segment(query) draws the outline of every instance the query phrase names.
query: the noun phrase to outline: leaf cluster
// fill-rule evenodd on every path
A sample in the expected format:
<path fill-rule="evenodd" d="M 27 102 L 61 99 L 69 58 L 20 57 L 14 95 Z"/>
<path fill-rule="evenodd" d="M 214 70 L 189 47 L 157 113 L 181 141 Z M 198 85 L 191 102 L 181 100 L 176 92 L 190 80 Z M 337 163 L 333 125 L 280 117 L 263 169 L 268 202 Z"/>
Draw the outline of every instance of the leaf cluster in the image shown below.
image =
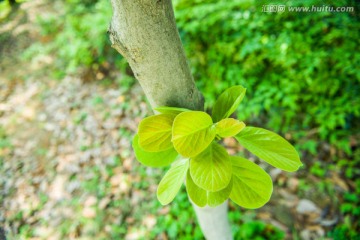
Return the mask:
<path fill-rule="evenodd" d="M 259 208 L 269 201 L 273 188 L 271 178 L 264 170 L 254 163 L 244 158 L 236 156 L 230 156 L 227 151 L 221 144 L 220 139 L 227 137 L 234 137 L 242 145 L 255 155 L 277 168 L 287 171 L 295 171 L 302 165 L 297 152 L 291 144 L 277 134 L 261 128 L 248 127 L 242 122 L 229 116 L 237 109 L 245 95 L 246 89 L 241 86 L 233 86 L 222 93 L 214 105 L 211 116 L 204 112 L 172 107 L 159 107 L 154 109 L 161 114 L 148 117 L 141 121 L 138 128 L 138 134 L 134 137 L 133 146 L 137 159 L 144 165 L 152 167 L 162 167 L 172 165 L 158 185 L 157 195 L 159 200 L 164 206 L 174 199 L 185 180 L 188 194 L 191 200 L 200 207 L 207 205 L 214 207 L 222 203 L 229 198 L 239 205 L 246 208 Z"/>

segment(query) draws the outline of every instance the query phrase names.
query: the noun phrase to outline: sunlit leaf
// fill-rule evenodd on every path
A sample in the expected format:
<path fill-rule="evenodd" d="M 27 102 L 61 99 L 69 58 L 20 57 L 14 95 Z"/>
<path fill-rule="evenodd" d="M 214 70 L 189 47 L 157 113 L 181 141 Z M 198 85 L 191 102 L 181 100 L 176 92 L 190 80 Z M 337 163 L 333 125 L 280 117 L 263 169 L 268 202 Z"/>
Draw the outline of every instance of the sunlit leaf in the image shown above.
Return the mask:
<path fill-rule="evenodd" d="M 188 171 L 186 179 L 186 188 L 188 195 L 193 202 L 198 206 L 200 207 L 204 207 L 207 203 L 207 191 L 199 187 L 194 183 L 192 179 L 189 171 Z"/>
<path fill-rule="evenodd" d="M 215 207 L 221 204 L 226 200 L 228 199 L 231 193 L 233 185 L 233 181 L 231 179 L 227 187 L 219 191 L 215 192 L 207 192 L 207 204 L 211 207 Z"/>
<path fill-rule="evenodd" d="M 244 127 L 245 129 L 245 125 L 244 123 L 232 118 L 225 118 L 227 119 L 223 119 L 216 124 L 216 133 L 221 137 L 229 137 L 234 136 L 240 132 Z"/>
<path fill-rule="evenodd" d="M 245 208 L 253 209 L 258 208 L 262 206 L 269 201 L 273 190 L 273 187 L 271 178 L 264 170 L 254 163 L 244 158 L 231 156 L 231 160 L 233 164 L 233 183 L 232 190 L 230 195 L 230 199 L 239 205 Z"/>
<path fill-rule="evenodd" d="M 138 143 L 138 136 L 137 133 L 134 137 L 132 144 L 136 157 L 143 165 L 151 167 L 161 167 L 169 165 L 175 160 L 178 155 L 179 157 L 179 155 L 173 147 L 167 150 L 159 152 L 147 152 L 140 147 Z"/>
<path fill-rule="evenodd" d="M 172 125 L 175 115 L 171 114 L 160 114 L 145 118 L 140 122 L 138 131 L 139 139 L 139 143 L 140 147 L 146 151 L 151 152 L 155 152 L 164 151 L 169 149 L 173 147 L 171 140 Z"/>
<path fill-rule="evenodd" d="M 258 157 L 273 166 L 283 170 L 291 172 L 298 170 L 299 167 L 302 166 L 299 156 L 297 152 L 293 146 L 283 138 L 275 133 L 262 128 L 250 127 L 245 127 L 236 137 L 240 144 L 242 145 L 251 152 Z"/>
<path fill-rule="evenodd" d="M 172 137 L 172 141 L 175 148 L 182 156 L 188 157 L 192 157 L 197 155 L 201 152 L 208 147 L 215 137 L 216 133 L 212 120 L 210 116 L 204 112 L 196 111 L 189 111 L 178 114 L 173 123 Z"/>
<path fill-rule="evenodd" d="M 168 114 L 174 114 L 176 115 L 182 112 L 190 111 L 190 110 L 185 108 L 169 107 L 164 106 L 160 107 L 157 107 L 153 109 L 161 113 Z"/>
<path fill-rule="evenodd" d="M 230 159 L 228 154 L 225 148 L 218 144 L 219 143 L 214 142 L 204 151 L 200 154 L 190 160 L 190 173 L 192 178 L 196 185 L 204 189 L 205 190 L 214 192 L 223 189 L 228 186 L 231 179 L 232 173 L 232 167 Z"/>
<path fill-rule="evenodd" d="M 213 192 L 207 191 L 201 188 L 194 183 L 191 177 L 190 172 L 188 172 L 186 180 L 186 187 L 188 194 L 190 198 L 196 205 L 200 207 L 205 207 L 203 206 L 208 205 L 212 207 L 215 207 L 221 204 L 226 200 L 228 199 L 231 192 L 232 186 L 232 181 L 230 181 L 227 187 L 219 191 L 215 192 Z"/>
<path fill-rule="evenodd" d="M 184 182 L 189 166 L 189 160 L 187 159 L 181 159 L 173 164 L 169 170 L 162 179 L 159 184 L 157 191 L 157 195 L 158 199 L 162 205 L 164 205 L 168 204 L 174 199 L 181 187 Z"/>
<path fill-rule="evenodd" d="M 244 97 L 246 92 L 246 89 L 241 86 L 233 86 L 224 91 L 219 97 L 215 103 L 212 112 L 212 118 L 214 122 L 218 122 L 222 119 L 229 117 L 237 108 Z"/>

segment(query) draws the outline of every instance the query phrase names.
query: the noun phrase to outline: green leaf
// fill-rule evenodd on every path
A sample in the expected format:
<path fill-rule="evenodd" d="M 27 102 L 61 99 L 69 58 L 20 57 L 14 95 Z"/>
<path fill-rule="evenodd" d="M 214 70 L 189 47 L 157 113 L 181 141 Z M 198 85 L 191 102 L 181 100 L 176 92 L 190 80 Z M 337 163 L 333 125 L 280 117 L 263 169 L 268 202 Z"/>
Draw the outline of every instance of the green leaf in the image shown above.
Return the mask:
<path fill-rule="evenodd" d="M 208 194 L 207 204 L 211 207 L 215 207 L 221 204 L 226 200 L 228 199 L 231 193 L 233 185 L 233 181 L 231 179 L 227 187 L 217 192 L 207 192 Z"/>
<path fill-rule="evenodd" d="M 207 203 L 207 191 L 197 186 L 192 179 L 190 173 L 190 171 L 188 171 L 186 179 L 186 189 L 189 197 L 196 205 L 200 207 L 204 207 Z"/>
<path fill-rule="evenodd" d="M 245 125 L 244 123 L 232 118 L 225 118 L 227 119 L 223 119 L 216 124 L 216 133 L 221 137 L 229 137 L 234 136 L 240 132 L 244 127 L 245 129 Z"/>
<path fill-rule="evenodd" d="M 186 187 L 188 194 L 190 198 L 196 205 L 200 207 L 204 207 L 207 203 L 210 207 L 215 207 L 221 204 L 226 200 L 228 199 L 231 192 L 232 186 L 232 181 L 230 181 L 227 187 L 217 192 L 213 192 L 207 191 L 201 188 L 195 184 L 191 177 L 191 175 L 189 171 L 188 170 L 186 181 Z"/>
<path fill-rule="evenodd" d="M 155 152 L 164 151 L 169 149 L 173 147 L 171 140 L 172 125 L 175 115 L 171 114 L 160 114 L 145 118 L 140 122 L 138 131 L 139 139 L 139 144 L 141 148 L 148 152 Z"/>
<path fill-rule="evenodd" d="M 154 110 L 160 112 L 160 113 L 169 114 L 174 114 L 176 115 L 183 112 L 190 111 L 189 109 L 183 108 L 171 107 L 161 106 L 163 107 L 158 107 L 154 108 Z"/>
<path fill-rule="evenodd" d="M 233 183 L 232 190 L 230 195 L 230 199 L 239 205 L 245 208 L 253 209 L 258 208 L 262 206 L 269 201 L 273 190 L 273 187 L 271 178 L 264 170 L 254 163 L 244 158 L 231 156 L 231 160 L 233 164 Z"/>
<path fill-rule="evenodd" d="M 255 155 L 261 159 L 267 162 L 271 165 L 282 170 L 290 172 L 298 170 L 299 167 L 302 166 L 299 156 L 297 152 L 293 146 L 283 138 L 275 133 L 262 128 L 250 127 L 246 127 L 235 137 L 239 142 L 243 146 Z"/>
<path fill-rule="evenodd" d="M 158 199 L 162 205 L 164 205 L 168 204 L 174 199 L 181 187 L 185 179 L 189 166 L 189 160 L 187 159 L 181 159 L 173 164 L 169 170 L 162 179 L 159 184 L 157 191 L 157 195 Z"/>
<path fill-rule="evenodd" d="M 224 91 L 219 97 L 215 103 L 215 104 L 212 111 L 212 118 L 214 122 L 218 122 L 222 119 L 229 117 L 237 108 L 240 103 L 244 97 L 246 92 L 246 89 L 241 86 L 233 86 Z"/>
<path fill-rule="evenodd" d="M 204 112 L 196 111 L 189 111 L 178 114 L 173 123 L 172 137 L 172 141 L 175 148 L 182 156 L 188 157 L 192 157 L 197 155 L 207 148 L 212 141 L 215 137 L 216 133 L 212 120 L 210 116 Z"/>
<path fill-rule="evenodd" d="M 171 164 L 179 155 L 173 147 L 167 150 L 159 152 L 148 152 L 144 150 L 139 146 L 138 141 L 138 136 L 137 133 L 134 137 L 132 144 L 136 157 L 143 165 L 151 167 L 163 167 Z"/>
<path fill-rule="evenodd" d="M 208 191 L 215 192 L 225 188 L 229 183 L 231 179 L 232 171 L 232 167 L 230 159 L 228 154 L 225 148 L 218 144 L 219 143 L 214 142 L 203 152 L 190 160 L 190 174 L 196 185 Z"/>

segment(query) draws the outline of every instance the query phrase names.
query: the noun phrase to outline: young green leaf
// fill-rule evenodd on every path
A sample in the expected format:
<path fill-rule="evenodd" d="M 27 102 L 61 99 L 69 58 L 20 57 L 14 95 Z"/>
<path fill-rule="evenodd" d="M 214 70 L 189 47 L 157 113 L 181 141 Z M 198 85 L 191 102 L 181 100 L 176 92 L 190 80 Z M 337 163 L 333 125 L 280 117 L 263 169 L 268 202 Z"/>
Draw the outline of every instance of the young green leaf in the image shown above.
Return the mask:
<path fill-rule="evenodd" d="M 190 198 L 196 205 L 200 207 L 204 207 L 207 203 L 210 207 L 215 207 L 221 204 L 226 200 L 228 199 L 231 192 L 232 186 L 232 181 L 230 181 L 227 187 L 217 192 L 210 192 L 203 189 L 198 186 L 194 183 L 192 179 L 189 171 L 188 170 L 186 181 L 186 187 L 188 194 Z"/>
<path fill-rule="evenodd" d="M 139 140 L 139 144 L 141 148 L 148 152 L 155 152 L 164 151 L 169 149 L 173 147 L 171 140 L 172 125 L 175 115 L 171 114 L 158 114 L 160 115 L 155 115 L 145 118 L 140 122 L 138 130 Z"/>
<path fill-rule="evenodd" d="M 226 200 L 228 199 L 231 193 L 233 185 L 233 181 L 231 179 L 227 187 L 219 191 L 215 192 L 207 192 L 207 204 L 211 207 L 215 207 L 221 204 Z"/>
<path fill-rule="evenodd" d="M 220 121 L 220 120 L 228 117 L 235 111 L 245 95 L 246 89 L 241 86 L 233 86 L 224 91 L 219 97 L 215 103 L 215 104 L 212 111 L 212 118 L 214 122 L 216 122 Z"/>
<path fill-rule="evenodd" d="M 207 149 L 200 154 L 190 160 L 190 173 L 192 178 L 196 185 L 208 191 L 215 192 L 223 189 L 228 186 L 231 179 L 232 173 L 232 167 L 230 159 L 226 149 L 214 141 Z"/>
<path fill-rule="evenodd" d="M 245 129 L 245 125 L 244 123 L 232 118 L 225 118 L 227 119 L 223 119 L 216 124 L 216 133 L 221 137 L 229 137 L 234 136 L 240 132 L 244 127 Z"/>
<path fill-rule="evenodd" d="M 239 143 L 255 155 L 261 159 L 267 162 L 271 165 L 282 170 L 290 172 L 296 171 L 302 164 L 298 154 L 294 147 L 282 137 L 272 132 L 265 129 L 253 127 L 246 127 L 235 137 L 239 142 Z"/>
<path fill-rule="evenodd" d="M 171 107 L 161 106 L 163 107 L 158 107 L 154 108 L 154 110 L 160 112 L 160 113 L 169 114 L 174 114 L 176 115 L 182 112 L 189 111 L 191 110 L 184 108 Z"/>
<path fill-rule="evenodd" d="M 187 159 L 181 159 L 173 164 L 169 170 L 162 179 L 159 184 L 157 191 L 157 195 L 158 199 L 162 205 L 166 205 L 170 203 L 175 197 L 180 189 L 185 179 L 189 166 L 189 160 Z"/>
<path fill-rule="evenodd" d="M 212 141 L 214 140 L 216 133 L 212 120 L 210 116 L 204 112 L 196 111 L 187 111 L 189 112 L 184 112 L 177 115 L 173 123 L 172 135 L 172 141 L 175 149 L 183 156 L 188 157 L 192 157 L 197 155 L 207 148 Z"/>
<path fill-rule="evenodd" d="M 133 150 L 134 148 L 135 155 L 139 162 L 140 162 L 144 165 L 150 167 L 163 167 L 171 164 L 179 155 L 173 147 L 167 150 L 159 152 L 148 152 L 144 150 L 139 146 L 138 141 L 138 136 L 137 133 L 134 137 L 132 144 Z"/>
<path fill-rule="evenodd" d="M 190 174 L 190 171 L 188 171 L 186 179 L 186 188 L 188 195 L 193 202 L 198 206 L 200 207 L 204 207 L 207 203 L 207 191 L 197 186 L 193 181 Z"/>
<path fill-rule="evenodd" d="M 262 206 L 269 201 L 273 190 L 273 187 L 271 178 L 264 170 L 254 163 L 244 158 L 231 156 L 231 160 L 233 164 L 233 183 L 232 190 L 230 195 L 230 199 L 239 205 L 245 208 L 253 209 L 258 208 Z"/>

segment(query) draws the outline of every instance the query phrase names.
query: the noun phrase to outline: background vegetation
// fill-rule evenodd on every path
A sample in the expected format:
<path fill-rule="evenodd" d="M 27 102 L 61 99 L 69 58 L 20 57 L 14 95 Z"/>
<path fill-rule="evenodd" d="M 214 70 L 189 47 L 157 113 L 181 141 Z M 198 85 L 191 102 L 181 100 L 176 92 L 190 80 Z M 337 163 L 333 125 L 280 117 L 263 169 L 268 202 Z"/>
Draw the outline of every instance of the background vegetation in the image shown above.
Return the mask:
<path fill-rule="evenodd" d="M 359 206 L 360 182 L 360 70 L 360 19 L 358 2 L 352 0 L 332 1 L 275 1 L 271 3 L 289 6 L 354 6 L 355 12 L 341 13 L 322 12 L 304 13 L 299 12 L 267 13 L 261 11 L 264 2 L 247 0 L 220 1 L 216 0 L 175 0 L 176 18 L 179 30 L 197 85 L 210 103 L 227 87 L 240 84 L 247 88 L 247 94 L 237 114 L 238 118 L 249 124 L 261 126 L 275 130 L 294 143 L 300 152 L 306 166 L 296 175 L 272 174 L 276 188 L 290 193 L 284 197 L 284 192 L 274 193 L 273 206 L 277 206 L 274 213 L 265 207 L 263 211 L 245 211 L 230 203 L 230 216 L 236 239 L 308 239 L 326 237 L 337 239 L 359 239 L 357 234 L 360 230 L 360 210 Z M 111 14 L 111 8 L 108 0 L 60 0 L 51 2 L 39 1 L 44 11 L 32 22 L 37 30 L 36 34 L 30 34 L 34 42 L 24 44 L 26 51 L 8 53 L 2 48 L 1 54 L 7 54 L 24 65 L 52 58 L 40 68 L 19 74 L 30 84 L 39 76 L 46 76 L 45 81 L 62 85 L 69 76 L 81 79 L 80 87 L 85 89 L 94 84 L 102 89 L 116 88 L 124 100 L 109 106 L 104 95 L 91 95 L 87 100 L 94 111 L 100 112 L 104 121 L 111 118 L 113 109 L 120 109 L 130 119 L 136 119 L 150 113 L 148 106 L 136 111 L 131 111 L 132 106 L 145 102 L 135 94 L 138 88 L 124 59 L 112 49 L 106 33 Z M 202 235 L 184 190 L 165 211 L 153 196 L 147 196 L 148 202 L 137 205 L 126 200 L 127 195 L 113 196 L 104 209 L 97 209 L 95 218 L 80 217 L 60 223 L 61 236 L 70 236 L 72 232 L 80 231 L 79 236 L 87 237 L 96 235 L 100 238 L 113 237 L 129 237 L 129 229 L 135 228 L 148 238 L 191 239 L 201 239 Z M 120 166 L 133 154 L 129 149 L 112 154 L 112 163 L 103 167 L 94 164 L 84 167 L 93 173 L 91 181 L 85 182 L 82 191 L 95 195 L 98 201 L 106 197 L 112 186 L 106 179 L 117 176 L 113 168 Z M 30 224 L 22 212 L 15 211 L 0 219 L 11 233 L 26 239 L 38 234 L 33 228 L 42 218 Z M 132 191 L 145 192 L 154 187 L 159 179 L 159 172 L 151 172 L 135 162 L 128 174 L 137 180 L 129 180 Z M 30 21 L 25 17 L 31 10 L 22 7 L 23 3 L 12 10 L 6 1 L 0 4 L 2 27 L 23 15 L 22 22 Z M 6 164 L 15 148 L 9 130 L 0 127 L 0 159 Z M 92 115 L 79 107 L 77 112 L 71 114 L 73 124 L 80 127 Z M 316 207 L 318 214 L 300 212 L 298 203 L 304 199 L 310 199 Z M 136 127 L 124 127 L 119 123 L 118 138 L 129 142 Z M 85 198 L 75 194 L 63 205 L 82 209 Z M 3 30 L 1 34 L 0 43 L 7 47 L 14 37 L 12 32 Z M 113 209 L 120 209 L 125 216 L 121 222 L 106 215 Z M 284 216 L 278 213 L 285 210 L 275 204 L 280 198 L 294 214 Z M 18 78 L 13 72 L 2 80 L 9 86 Z M 42 193 L 41 203 L 37 208 L 42 208 L 49 200 L 46 193 Z M 0 200 L 12 199 L 17 193 L 9 191 Z M 50 150 L 46 147 L 35 150 L 40 157 Z M 84 152 L 95 147 L 84 144 L 78 150 Z M 239 150 L 231 143 L 226 143 L 230 150 Z M 46 93 L 40 93 L 39 98 L 46 99 Z M 107 112 L 101 112 L 108 107 L 112 109 Z M 144 215 L 149 216 L 144 224 Z M 136 102 L 130 99 L 136 95 Z M 0 161 L 0 168 L 6 169 Z M 71 179 L 80 178 L 75 175 Z"/>

